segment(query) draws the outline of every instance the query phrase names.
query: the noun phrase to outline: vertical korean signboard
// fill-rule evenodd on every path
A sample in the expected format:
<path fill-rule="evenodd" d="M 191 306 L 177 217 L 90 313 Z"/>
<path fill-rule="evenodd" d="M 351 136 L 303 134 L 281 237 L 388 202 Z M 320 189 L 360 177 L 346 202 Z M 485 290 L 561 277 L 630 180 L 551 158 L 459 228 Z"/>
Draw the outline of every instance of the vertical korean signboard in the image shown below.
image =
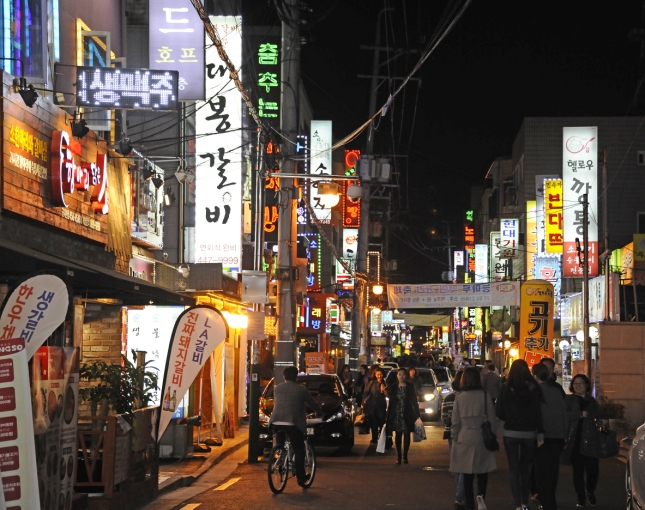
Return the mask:
<path fill-rule="evenodd" d="M 514 258 L 517 256 L 519 240 L 519 219 L 501 219 L 501 239 L 500 244 L 501 258 L 507 259 L 510 258 Z"/>
<path fill-rule="evenodd" d="M 25 341 L 20 338 L 0 340 L 0 466 L 5 500 L 8 508 L 29 509 L 40 509 L 38 479 L 36 464 L 36 455 L 33 431 L 32 402 L 30 391 L 28 363 Z"/>
<path fill-rule="evenodd" d="M 583 195 L 587 194 L 589 219 L 588 226 L 588 264 L 590 277 L 598 276 L 598 227 L 593 218 L 598 218 L 597 167 L 598 127 L 563 127 L 563 228 L 564 235 L 563 256 L 563 277 L 583 277 L 584 269 L 579 264 L 575 241 L 578 237 L 581 247 L 583 242 Z"/>
<path fill-rule="evenodd" d="M 279 46 L 280 42 L 280 38 L 276 36 L 268 36 L 253 46 L 257 49 L 257 56 L 256 65 L 251 67 L 256 72 L 256 84 L 258 92 L 257 104 L 259 117 L 268 120 L 276 126 L 279 124 L 280 110 L 280 64 L 279 59 L 280 51 Z M 257 41 L 257 36 L 254 36 L 253 41 Z"/>
<path fill-rule="evenodd" d="M 196 146 L 197 162 L 195 185 L 196 194 L 195 243 L 195 263 L 222 263 L 224 268 L 233 271 L 239 270 L 241 262 L 242 212 L 242 101 L 239 92 L 232 83 L 226 65 L 220 58 L 214 45 L 208 39 L 206 55 L 206 103 L 198 103 L 196 115 Z M 230 60 L 235 68 L 239 70 L 241 63 L 241 17 L 221 16 L 212 16 L 211 20 L 218 32 Z"/>
<path fill-rule="evenodd" d="M 170 70 L 179 72 L 179 85 L 178 100 L 183 101 L 204 100 L 204 31 L 203 24 L 190 0 L 149 0 L 149 68 L 157 70 Z"/>
<path fill-rule="evenodd" d="M 532 200 L 527 200 L 526 221 L 526 274 L 528 280 L 535 279 L 535 269 L 534 265 L 538 247 L 537 230 L 537 218 L 536 201 Z"/>
<path fill-rule="evenodd" d="M 563 233 L 562 229 L 563 215 L 563 192 L 561 179 L 549 179 L 544 181 L 545 224 L 545 249 L 546 253 L 562 253 L 563 247 Z"/>
<path fill-rule="evenodd" d="M 312 120 L 310 128 L 310 152 L 311 156 L 310 161 L 310 173 L 317 175 L 332 175 L 332 156 L 331 152 L 332 140 L 332 121 L 328 121 Z M 311 185 L 310 202 L 313 208 L 316 218 L 322 223 L 330 224 L 331 220 L 331 209 L 327 207 L 323 204 L 318 196 L 316 187 L 317 183 L 313 182 Z"/>
<path fill-rule="evenodd" d="M 228 337 L 228 326 L 218 310 L 204 305 L 200 305 L 186 309 L 178 318 L 173 330 L 162 387 L 163 401 L 160 414 L 157 440 L 160 440 L 178 405 L 203 367 L 205 362 L 219 344 Z"/>
<path fill-rule="evenodd" d="M 490 232 L 490 280 L 494 282 L 505 280 L 506 274 L 507 262 L 501 255 L 501 247 L 500 249 L 501 237 L 500 232 Z"/>
<path fill-rule="evenodd" d="M 475 283 L 484 283 L 489 282 L 489 275 L 488 271 L 489 265 L 489 249 L 488 245 L 484 244 L 475 244 Z"/>
<path fill-rule="evenodd" d="M 521 283 L 520 296 L 520 358 L 525 360 L 530 367 L 540 362 L 542 358 L 547 357 L 553 358 L 554 296 L 553 284 L 539 279 Z"/>

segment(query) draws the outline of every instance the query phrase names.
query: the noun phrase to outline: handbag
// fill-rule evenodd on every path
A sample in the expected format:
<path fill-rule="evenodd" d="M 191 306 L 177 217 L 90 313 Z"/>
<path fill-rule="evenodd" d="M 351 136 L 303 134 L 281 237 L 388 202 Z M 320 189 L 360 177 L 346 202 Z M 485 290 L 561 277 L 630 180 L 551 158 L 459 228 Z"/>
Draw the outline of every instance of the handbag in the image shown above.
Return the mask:
<path fill-rule="evenodd" d="M 380 435 L 378 441 L 376 449 L 377 454 L 378 453 L 383 453 L 385 452 L 387 436 L 386 430 L 386 426 L 385 423 L 382 427 Z"/>
<path fill-rule="evenodd" d="M 496 436 L 492 431 L 491 425 L 487 417 L 487 395 L 484 390 L 485 408 L 485 420 L 481 425 L 483 437 L 484 445 L 486 449 L 492 452 L 499 451 L 499 445 Z"/>
<path fill-rule="evenodd" d="M 620 447 L 619 443 L 617 439 L 616 432 L 608 427 L 598 427 L 598 458 L 607 458 L 616 456 L 619 453 Z"/>
<path fill-rule="evenodd" d="M 414 431 L 413 442 L 419 442 L 427 439 L 425 431 L 422 420 L 418 417 L 414 425 Z"/>

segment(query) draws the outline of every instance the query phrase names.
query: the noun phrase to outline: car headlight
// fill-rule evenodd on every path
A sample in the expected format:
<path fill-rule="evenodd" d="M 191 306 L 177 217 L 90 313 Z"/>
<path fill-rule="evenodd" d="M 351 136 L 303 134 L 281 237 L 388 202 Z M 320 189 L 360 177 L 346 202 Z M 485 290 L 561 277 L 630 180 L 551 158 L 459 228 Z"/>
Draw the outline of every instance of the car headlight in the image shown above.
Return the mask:
<path fill-rule="evenodd" d="M 451 390 L 448 388 L 443 388 L 441 391 L 442 394 L 445 394 L 450 393 Z"/>
<path fill-rule="evenodd" d="M 433 393 L 427 393 L 429 394 L 425 394 L 424 397 L 425 401 L 431 401 L 435 399 L 435 394 Z"/>
<path fill-rule="evenodd" d="M 324 421 L 329 422 L 342 419 L 343 417 L 343 413 L 340 411 L 338 411 L 326 420 Z"/>
<path fill-rule="evenodd" d="M 270 420 L 270 417 L 260 411 L 259 414 L 259 422 L 264 425 L 268 425 Z"/>

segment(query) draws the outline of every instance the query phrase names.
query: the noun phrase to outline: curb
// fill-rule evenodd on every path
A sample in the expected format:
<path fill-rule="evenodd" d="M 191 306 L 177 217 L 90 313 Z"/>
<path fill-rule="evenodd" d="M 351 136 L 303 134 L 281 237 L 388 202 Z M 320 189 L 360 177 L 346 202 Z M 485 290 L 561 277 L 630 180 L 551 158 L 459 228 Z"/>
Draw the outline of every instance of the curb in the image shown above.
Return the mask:
<path fill-rule="evenodd" d="M 221 452 L 219 455 L 215 455 L 208 457 L 194 474 L 190 475 L 176 475 L 170 478 L 161 485 L 158 490 L 157 498 L 163 495 L 178 489 L 190 486 L 194 483 L 212 467 L 244 446 L 248 444 L 248 436 L 247 438 Z"/>

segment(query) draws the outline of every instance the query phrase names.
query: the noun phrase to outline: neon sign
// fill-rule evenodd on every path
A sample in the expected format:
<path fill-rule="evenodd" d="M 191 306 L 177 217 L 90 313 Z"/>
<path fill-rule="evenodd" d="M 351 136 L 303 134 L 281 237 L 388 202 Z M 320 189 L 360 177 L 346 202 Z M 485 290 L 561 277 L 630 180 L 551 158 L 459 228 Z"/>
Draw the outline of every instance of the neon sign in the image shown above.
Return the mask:
<path fill-rule="evenodd" d="M 50 167 L 50 171 L 52 178 L 53 204 L 67 208 L 68 204 L 65 199 L 65 194 L 73 194 L 75 190 L 86 191 L 92 186 L 91 201 L 92 209 L 102 214 L 108 214 L 108 196 L 107 191 L 108 185 L 107 154 L 97 153 L 97 159 L 95 163 L 85 163 L 77 166 L 73 158 L 72 144 L 69 133 L 65 131 L 55 131 L 53 134 L 51 148 L 52 155 Z"/>

